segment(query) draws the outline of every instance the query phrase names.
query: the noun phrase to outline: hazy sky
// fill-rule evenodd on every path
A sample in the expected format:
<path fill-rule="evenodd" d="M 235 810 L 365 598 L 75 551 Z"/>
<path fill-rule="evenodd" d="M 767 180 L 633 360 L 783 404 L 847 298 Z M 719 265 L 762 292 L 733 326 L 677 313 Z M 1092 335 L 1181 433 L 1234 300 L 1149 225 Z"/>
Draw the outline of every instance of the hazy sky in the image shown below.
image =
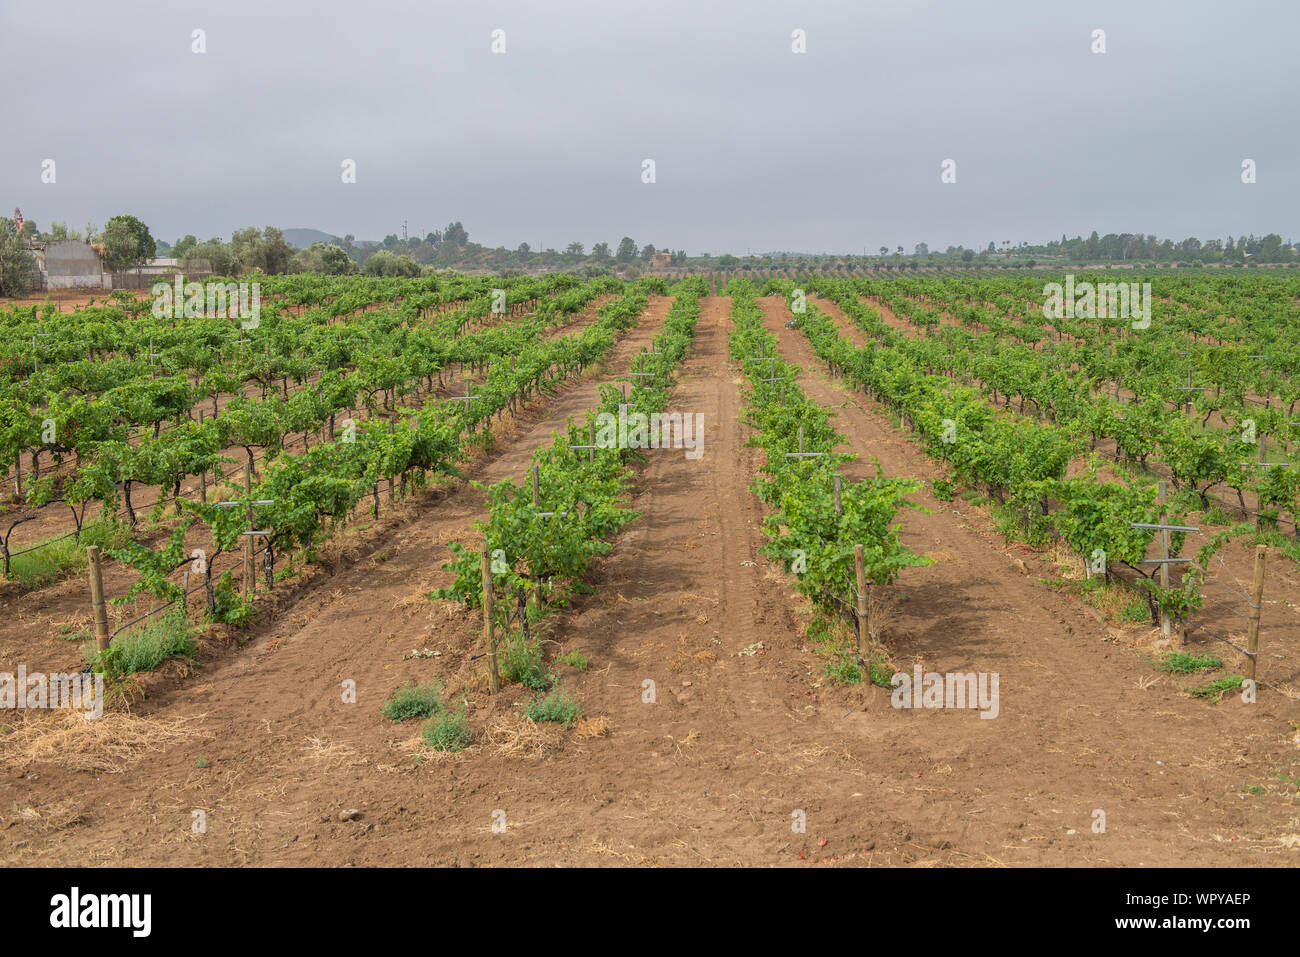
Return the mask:
<path fill-rule="evenodd" d="M 1294 0 L 1063 2 L 1059 0 L 804 0 L 798 3 L 761 0 L 529 0 L 525 2 L 255 2 L 0 0 L 0 56 L 5 76 L 0 118 L 0 213 L 18 206 L 44 230 L 56 219 L 79 227 L 126 211 L 142 218 L 158 238 L 224 236 L 245 225 L 313 228 L 370 239 L 399 231 L 404 217 L 414 235 L 461 219 L 474 240 L 492 246 L 616 243 L 622 235 L 691 253 L 783 249 L 862 252 L 880 247 L 1038 241 L 1097 230 L 1208 238 L 1252 233 L 1300 234 L 1300 5 Z M 957 183 L 940 183 L 941 162 L 956 160 Z M 1090 53 L 1093 29 L 1106 30 L 1106 54 Z M 356 160 L 357 183 L 341 183 L 342 160 Z M 1245 158 L 1256 160 L 1258 182 L 1240 182 Z M 192 30 L 206 30 L 206 54 L 192 53 Z M 56 161 L 56 183 L 40 182 L 44 159 Z M 806 31 L 807 53 L 792 53 L 794 29 Z M 640 181 L 646 158 L 656 161 L 656 183 Z M 490 51 L 496 29 L 505 30 L 506 54 Z"/>

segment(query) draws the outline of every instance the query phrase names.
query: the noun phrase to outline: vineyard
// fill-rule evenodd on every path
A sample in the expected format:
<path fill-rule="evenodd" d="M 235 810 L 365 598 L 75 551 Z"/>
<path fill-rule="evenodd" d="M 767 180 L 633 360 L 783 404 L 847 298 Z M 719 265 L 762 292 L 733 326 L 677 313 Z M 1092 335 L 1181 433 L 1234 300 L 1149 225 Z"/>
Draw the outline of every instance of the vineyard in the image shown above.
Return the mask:
<path fill-rule="evenodd" d="M 620 278 L 260 276 L 260 316 L 160 314 L 155 298 L 121 292 L 68 310 L 45 304 L 0 304 L 0 596 L 0 670 L 102 675 L 104 715 L 90 722 L 70 710 L 5 712 L 0 734 L 4 862 L 244 864 L 996 864 L 1295 865 L 1300 830 L 1300 278 L 1133 270 L 1119 274 L 802 274 Z M 927 676 L 980 678 L 980 707 L 930 697 Z"/>

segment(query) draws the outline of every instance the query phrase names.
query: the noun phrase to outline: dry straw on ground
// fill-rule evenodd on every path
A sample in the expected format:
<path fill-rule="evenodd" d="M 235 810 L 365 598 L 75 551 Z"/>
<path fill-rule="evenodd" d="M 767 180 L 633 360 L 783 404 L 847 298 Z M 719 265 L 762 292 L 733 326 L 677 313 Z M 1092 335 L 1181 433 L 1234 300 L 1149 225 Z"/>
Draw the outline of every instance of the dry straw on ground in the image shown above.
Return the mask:
<path fill-rule="evenodd" d="M 535 722 L 522 715 L 510 715 L 492 720 L 484 733 L 483 742 L 486 749 L 498 755 L 512 756 L 517 755 L 541 755 L 557 749 L 562 742 L 563 730 L 558 724 L 547 722 Z"/>
<path fill-rule="evenodd" d="M 23 718 L 0 733 L 0 768 L 23 775 L 34 764 L 53 764 L 70 770 L 109 773 L 120 773 L 133 760 L 146 751 L 155 750 L 199 733 L 191 726 L 203 716 L 165 720 L 112 712 L 95 719 L 76 709 L 54 709 L 41 712 L 22 712 Z"/>
<path fill-rule="evenodd" d="M 9 816 L 8 820 L 44 834 L 74 826 L 83 823 L 86 819 L 83 804 L 70 798 L 61 801 L 39 806 L 27 805 L 23 806 L 15 805 L 13 814 Z"/>
<path fill-rule="evenodd" d="M 610 730 L 609 720 L 605 715 L 585 717 L 579 719 L 574 726 L 574 732 L 577 737 L 585 739 L 592 739 L 606 736 Z"/>

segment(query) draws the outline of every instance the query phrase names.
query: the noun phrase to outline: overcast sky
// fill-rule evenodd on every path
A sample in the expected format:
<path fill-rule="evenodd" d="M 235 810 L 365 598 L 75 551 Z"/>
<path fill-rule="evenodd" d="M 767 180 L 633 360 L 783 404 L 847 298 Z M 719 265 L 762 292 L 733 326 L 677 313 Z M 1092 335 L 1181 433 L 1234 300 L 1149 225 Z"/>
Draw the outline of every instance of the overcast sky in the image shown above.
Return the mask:
<path fill-rule="evenodd" d="M 5 77 L 0 109 L 0 213 L 18 206 L 44 230 L 56 219 L 78 226 L 128 211 L 144 220 L 157 238 L 228 236 L 243 225 L 313 228 L 375 240 L 408 224 L 412 235 L 461 219 L 474 240 L 492 246 L 616 243 L 621 236 L 691 252 L 828 251 L 1040 241 L 1097 230 L 1208 238 L 1275 232 L 1300 238 L 1300 7 L 1295 0 L 1063 2 L 1059 0 L 745 0 L 543 0 L 449 3 L 390 0 L 0 2 L 0 55 Z M 956 160 L 957 183 L 939 181 L 943 160 Z M 357 183 L 340 182 L 344 159 L 356 160 Z M 1094 29 L 1105 29 L 1106 54 L 1090 53 Z M 1257 163 L 1257 183 L 1242 184 L 1241 163 Z M 656 183 L 642 183 L 642 160 L 655 160 Z M 206 31 L 206 54 L 192 53 L 194 29 Z M 55 159 L 56 183 L 40 182 L 45 159 Z M 791 52 L 795 29 L 806 31 L 806 54 Z M 505 31 L 505 54 L 491 52 L 496 29 Z"/>

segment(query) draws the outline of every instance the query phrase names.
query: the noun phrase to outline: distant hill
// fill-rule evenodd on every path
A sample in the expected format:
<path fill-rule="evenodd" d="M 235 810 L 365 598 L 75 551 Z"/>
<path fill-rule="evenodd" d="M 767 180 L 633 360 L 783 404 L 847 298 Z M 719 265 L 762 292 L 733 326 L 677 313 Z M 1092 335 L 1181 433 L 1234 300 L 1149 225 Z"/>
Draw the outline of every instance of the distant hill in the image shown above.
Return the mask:
<path fill-rule="evenodd" d="M 341 238 L 332 235 L 319 230 L 308 228 L 283 229 L 286 241 L 296 249 L 304 249 L 317 242 L 341 244 Z"/>

